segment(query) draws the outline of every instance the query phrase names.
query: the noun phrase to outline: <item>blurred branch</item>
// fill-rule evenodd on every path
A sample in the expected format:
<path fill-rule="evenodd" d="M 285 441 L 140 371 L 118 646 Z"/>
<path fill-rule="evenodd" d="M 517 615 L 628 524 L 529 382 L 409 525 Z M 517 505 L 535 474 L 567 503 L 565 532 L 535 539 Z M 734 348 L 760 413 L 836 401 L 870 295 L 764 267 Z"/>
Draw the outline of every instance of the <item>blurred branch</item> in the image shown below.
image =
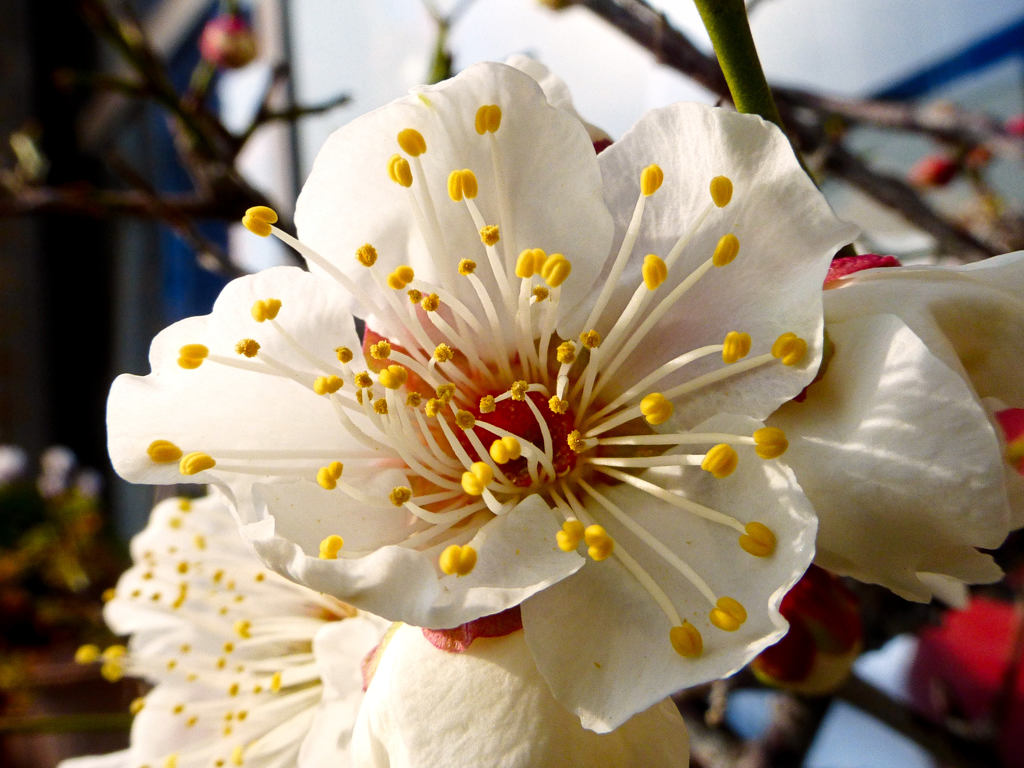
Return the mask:
<path fill-rule="evenodd" d="M 201 266 L 232 276 L 240 273 L 225 253 L 205 237 L 196 223 L 200 220 L 238 221 L 247 207 L 272 203 L 240 174 L 236 166 L 239 153 L 259 128 L 274 122 L 294 122 L 306 116 L 320 114 L 350 101 L 345 93 L 319 103 L 279 109 L 272 107 L 274 93 L 287 82 L 291 72 L 286 64 L 276 66 L 253 119 L 238 133 L 231 132 L 205 102 L 216 69 L 207 61 L 201 60 L 184 95 L 175 89 L 163 59 L 146 37 L 142 22 L 130 14 L 130 6 L 114 6 L 103 0 L 79 0 L 79 9 L 96 34 L 121 56 L 127 67 L 127 75 L 62 71 L 56 74 L 59 86 L 114 92 L 159 106 L 169 117 L 178 158 L 193 182 L 193 191 L 169 194 L 154 188 L 123 160 L 115 163 L 118 174 L 128 182 L 129 189 L 107 189 L 78 183 L 53 188 L 40 183 L 39 174 L 28 173 L 20 165 L 0 171 L 0 218 L 40 213 L 56 213 L 97 217 L 115 215 L 130 216 L 160 221 L 172 229 L 195 251 Z M 467 7 L 469 0 L 463 0 L 447 18 L 452 19 Z M 280 226 L 289 229 L 293 225 L 283 216 Z"/>
<path fill-rule="evenodd" d="M 914 188 L 902 180 L 876 171 L 845 148 L 834 126 L 837 120 L 844 124 L 878 127 L 920 134 L 938 141 L 964 146 L 985 146 L 1004 157 L 1019 161 L 1024 153 L 1024 140 L 1011 136 L 992 118 L 949 106 L 939 110 L 905 104 L 859 99 L 846 99 L 817 95 L 801 89 L 772 87 L 776 102 L 794 141 L 811 161 L 817 152 L 820 169 L 852 185 L 876 201 L 902 215 L 910 223 L 936 238 L 940 246 L 965 260 L 975 260 L 1021 246 L 1014 238 L 1020 227 L 1012 220 L 1004 228 L 1010 236 L 995 239 L 982 232 L 973 232 L 939 214 Z M 650 51 L 658 61 L 677 70 L 723 99 L 730 99 L 728 87 L 714 56 L 704 54 L 660 12 L 643 0 L 569 0 L 563 4 L 583 6 Z"/>

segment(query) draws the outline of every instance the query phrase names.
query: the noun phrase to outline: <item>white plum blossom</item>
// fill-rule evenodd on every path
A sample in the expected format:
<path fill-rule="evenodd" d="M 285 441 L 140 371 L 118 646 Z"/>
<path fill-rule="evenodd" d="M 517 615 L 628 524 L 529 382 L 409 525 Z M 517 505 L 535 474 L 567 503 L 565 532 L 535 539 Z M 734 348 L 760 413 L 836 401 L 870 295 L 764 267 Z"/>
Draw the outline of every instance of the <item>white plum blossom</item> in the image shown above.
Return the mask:
<path fill-rule="evenodd" d="M 554 696 L 593 730 L 608 731 L 675 690 L 732 673 L 786 631 L 777 604 L 811 561 L 816 521 L 784 457 L 786 435 L 761 421 L 810 382 L 822 358 L 821 284 L 833 252 L 855 233 L 836 218 L 797 163 L 782 132 L 759 118 L 686 103 L 655 110 L 599 157 L 575 114 L 550 105 L 535 80 L 503 64 L 481 64 L 357 119 L 328 138 L 297 203 L 298 240 L 277 227 L 271 209 L 251 209 L 244 220 L 253 233 L 284 239 L 305 258 L 311 272 L 279 267 L 229 283 L 208 316 L 182 320 L 159 334 L 151 346 L 151 375 L 119 377 L 112 388 L 108 413 L 111 455 L 118 472 L 137 482 L 177 483 L 189 478 L 222 486 L 260 556 L 278 573 L 368 611 L 418 626 L 447 628 L 521 604 L 526 642 Z M 352 317 L 366 318 L 366 332 L 359 336 Z"/>
<path fill-rule="evenodd" d="M 689 744 L 685 725 L 674 703 L 669 698 L 638 714 L 608 734 L 582 729 L 579 719 L 555 700 L 536 667 L 520 630 L 502 637 L 477 639 L 465 653 L 449 653 L 432 646 L 418 629 L 404 624 L 388 640 L 354 726 L 352 744 L 361 768 L 430 768 L 434 766 L 499 766 L 503 768 L 568 768 L 599 765 L 608 768 L 677 768 L 688 765 Z"/>
<path fill-rule="evenodd" d="M 113 632 L 131 636 L 128 646 L 80 647 L 77 660 L 101 663 L 104 676 L 113 681 L 125 675 L 144 677 L 154 688 L 131 705 L 134 716 L 129 750 L 109 755 L 78 758 L 62 763 L 62 768 L 240 766 L 259 768 L 296 765 L 304 751 L 321 751 L 328 732 L 312 727 L 326 718 L 332 724 L 330 749 L 336 766 L 347 764 L 349 735 L 363 697 L 361 663 L 387 629 L 385 621 L 289 581 L 266 568 L 243 541 L 222 497 L 212 495 L 195 500 L 171 498 L 156 505 L 146 528 L 131 541 L 133 564 L 122 576 L 103 613 Z M 318 658 L 313 652 L 321 633 L 330 628 L 330 650 Z M 325 664 L 331 668 L 332 683 L 325 689 L 320 673 Z"/>
<path fill-rule="evenodd" d="M 155 686 L 131 706 L 135 714 L 129 750 L 68 760 L 60 768 L 113 768 L 237 766 L 295 768 L 454 765 L 495 765 L 536 768 L 576 765 L 675 767 L 687 763 L 688 743 L 685 726 L 673 702 L 666 699 L 609 734 L 596 735 L 554 700 L 518 631 L 504 638 L 478 640 L 467 654 L 437 651 L 416 628 L 394 625 L 280 577 L 264 567 L 241 538 L 223 499 L 214 494 L 197 500 L 169 499 L 157 505 L 145 530 L 131 544 L 135 564 L 123 575 L 104 612 L 113 630 L 131 636 L 128 648 L 83 646 L 76 655 L 81 662 L 98 662 L 108 680 L 128 674 L 143 677 Z"/>
<path fill-rule="evenodd" d="M 786 431 L 790 442 L 787 458 L 819 516 L 816 563 L 834 572 L 883 585 L 908 600 L 927 601 L 935 594 L 954 601 L 961 583 L 993 582 L 1002 575 L 990 556 L 975 548 L 997 548 L 1010 530 L 1024 525 L 1024 481 L 1004 457 L 1005 441 L 989 413 L 1024 404 L 1024 251 L 957 268 L 907 267 L 868 270 L 828 285 L 824 298 L 827 334 L 834 347 L 820 379 L 809 387 L 804 400 L 785 404 L 768 422 Z"/>

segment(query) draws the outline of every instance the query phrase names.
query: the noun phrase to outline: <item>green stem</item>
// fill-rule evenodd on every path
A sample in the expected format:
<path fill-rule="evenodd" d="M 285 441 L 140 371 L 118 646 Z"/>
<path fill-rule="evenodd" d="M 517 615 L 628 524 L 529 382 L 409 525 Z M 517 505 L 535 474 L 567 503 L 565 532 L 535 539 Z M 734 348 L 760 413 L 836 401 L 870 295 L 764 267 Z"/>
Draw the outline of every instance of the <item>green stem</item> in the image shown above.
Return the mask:
<path fill-rule="evenodd" d="M 711 40 L 737 110 L 742 113 L 757 114 L 784 129 L 783 123 L 769 88 L 755 48 L 743 0 L 694 0 Z"/>

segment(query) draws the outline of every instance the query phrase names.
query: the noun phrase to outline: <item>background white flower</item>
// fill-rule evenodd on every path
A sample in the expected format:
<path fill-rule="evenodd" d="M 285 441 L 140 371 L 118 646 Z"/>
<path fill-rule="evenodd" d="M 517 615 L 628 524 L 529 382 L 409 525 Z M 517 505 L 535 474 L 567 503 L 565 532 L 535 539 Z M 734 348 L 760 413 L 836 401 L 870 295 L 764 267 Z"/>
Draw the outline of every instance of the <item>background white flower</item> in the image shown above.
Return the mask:
<path fill-rule="evenodd" d="M 120 579 L 114 596 L 105 607 L 105 619 L 117 634 L 132 635 L 127 649 L 118 645 L 103 651 L 87 646 L 78 651 L 80 662 L 99 661 L 105 677 L 141 676 L 155 686 L 135 704 L 130 748 L 123 753 L 65 761 L 64 768 L 167 766 L 186 768 L 203 765 L 295 766 L 301 751 L 330 755 L 335 766 L 348 759 L 348 737 L 362 698 L 361 662 L 380 639 L 388 623 L 288 581 L 263 566 L 240 537 L 223 498 L 213 495 L 196 500 L 170 499 L 156 505 L 146 528 L 131 541 L 134 564 Z M 314 641 L 326 628 L 338 625 L 326 658 L 314 658 Z M 330 666 L 332 682 L 326 697 L 320 677 L 323 666 Z M 328 731 L 311 727 L 326 717 L 333 723 L 328 745 Z"/>
<path fill-rule="evenodd" d="M 1024 493 L 1021 478 L 1005 461 L 1002 436 L 989 417 L 991 410 L 1024 404 L 1024 253 L 1017 252 L 961 268 L 907 267 L 862 271 L 825 291 L 826 328 L 836 348 L 822 379 L 809 387 L 805 401 L 785 404 L 768 422 L 785 430 L 791 441 L 787 456 L 819 516 L 816 562 L 829 570 L 886 586 L 906 599 L 928 601 L 934 593 L 954 598 L 952 584 L 994 582 L 1002 574 L 990 557 L 974 548 L 997 548 L 1011 529 L 1020 527 Z"/>
<path fill-rule="evenodd" d="M 580 727 L 579 720 L 554 699 L 537 669 L 520 631 L 500 638 L 478 638 L 465 653 L 449 653 L 433 647 L 417 628 L 404 625 L 388 641 L 358 717 L 353 734 L 353 748 L 361 766 L 368 768 L 413 768 L 443 765 L 454 767 L 489 766 L 504 768 L 571 768 L 575 766 L 602 766 L 606 768 L 677 768 L 688 764 L 688 739 L 685 725 L 673 702 L 667 699 L 630 719 L 612 733 L 598 734 Z"/>

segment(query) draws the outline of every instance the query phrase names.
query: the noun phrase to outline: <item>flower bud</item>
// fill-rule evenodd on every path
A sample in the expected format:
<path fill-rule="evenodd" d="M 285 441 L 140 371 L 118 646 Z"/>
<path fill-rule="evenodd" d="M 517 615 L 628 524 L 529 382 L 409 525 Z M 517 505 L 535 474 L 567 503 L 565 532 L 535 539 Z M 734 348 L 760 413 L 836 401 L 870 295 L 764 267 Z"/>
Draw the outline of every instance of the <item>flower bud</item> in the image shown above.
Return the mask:
<path fill-rule="evenodd" d="M 937 188 L 946 186 L 956 176 L 958 169 L 957 163 L 945 155 L 937 154 L 922 157 L 913 165 L 908 173 L 908 180 L 914 186 L 924 188 Z"/>
<path fill-rule="evenodd" d="M 862 629 L 857 598 L 843 585 L 839 578 L 816 566 L 812 566 L 782 601 L 780 611 L 790 624 L 790 630 L 780 642 L 761 653 L 752 663 L 751 669 L 762 682 L 799 693 L 814 695 L 826 694 L 838 688 L 847 678 L 862 645 Z"/>
<path fill-rule="evenodd" d="M 255 37 L 251 28 L 242 16 L 234 14 L 224 14 L 211 19 L 202 30 L 199 42 L 199 46 L 202 57 L 217 67 L 224 69 L 233 69 L 240 68 L 251 62 L 258 55 Z"/>

